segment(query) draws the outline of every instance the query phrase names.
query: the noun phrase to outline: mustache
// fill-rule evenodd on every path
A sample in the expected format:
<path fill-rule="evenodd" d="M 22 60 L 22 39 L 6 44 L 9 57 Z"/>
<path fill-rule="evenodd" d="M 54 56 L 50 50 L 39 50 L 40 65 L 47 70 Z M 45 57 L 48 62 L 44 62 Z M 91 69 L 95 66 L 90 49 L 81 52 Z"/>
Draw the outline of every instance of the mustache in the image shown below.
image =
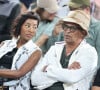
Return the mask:
<path fill-rule="evenodd" d="M 64 34 L 64 36 L 68 37 L 72 37 L 68 34 Z"/>

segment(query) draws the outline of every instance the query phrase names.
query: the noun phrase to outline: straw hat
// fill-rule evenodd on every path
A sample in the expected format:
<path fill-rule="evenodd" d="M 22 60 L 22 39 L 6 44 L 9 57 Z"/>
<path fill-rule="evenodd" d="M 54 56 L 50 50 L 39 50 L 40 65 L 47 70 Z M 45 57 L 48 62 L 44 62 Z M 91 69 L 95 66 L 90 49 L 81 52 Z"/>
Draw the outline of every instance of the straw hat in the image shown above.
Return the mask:
<path fill-rule="evenodd" d="M 75 23 L 79 25 L 87 32 L 88 32 L 88 30 L 90 22 L 90 16 L 85 13 L 84 11 L 80 10 L 73 10 L 75 11 L 70 11 L 68 15 L 67 17 L 66 15 L 66 17 L 62 19 L 62 21 Z"/>

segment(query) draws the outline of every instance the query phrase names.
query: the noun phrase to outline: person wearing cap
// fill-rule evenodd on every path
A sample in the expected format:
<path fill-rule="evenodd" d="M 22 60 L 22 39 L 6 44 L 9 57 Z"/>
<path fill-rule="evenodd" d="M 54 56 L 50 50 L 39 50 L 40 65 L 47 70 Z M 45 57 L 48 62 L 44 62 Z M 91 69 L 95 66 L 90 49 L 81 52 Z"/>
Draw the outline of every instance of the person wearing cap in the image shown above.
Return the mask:
<path fill-rule="evenodd" d="M 36 12 L 40 17 L 41 20 L 39 25 L 38 30 L 35 37 L 33 37 L 33 41 L 40 47 L 41 47 L 41 48 L 44 54 L 46 51 L 46 49 L 45 44 L 47 40 L 49 37 L 50 36 L 52 35 L 52 32 L 56 23 L 57 23 L 59 19 L 55 16 L 57 11 L 58 11 L 59 7 L 58 8 L 57 0 L 37 0 L 37 7 Z"/>
<path fill-rule="evenodd" d="M 95 71 L 97 67 L 97 60 L 98 58 L 97 53 L 94 47 L 93 47 L 86 42 L 85 38 L 88 34 L 88 29 L 90 21 L 90 17 L 87 14 L 80 10 L 76 10 L 74 11 L 70 11 L 68 15 L 64 18 L 62 20 L 62 24 L 64 35 L 64 42 L 56 42 L 56 44 L 52 46 L 49 50 L 45 55 L 41 63 L 38 65 L 37 66 L 38 69 L 35 68 L 31 78 L 32 82 L 32 85 L 34 85 L 36 89 L 42 87 L 42 89 L 41 90 L 89 90 L 90 85 L 90 81 L 91 81 Z M 78 68 L 74 69 L 70 67 L 73 63 L 75 66 L 75 62 L 77 62 L 81 65 Z M 49 86 L 45 89 L 43 89 L 46 85 Z M 39 69 L 39 67 L 41 64 L 41 69 Z M 44 72 L 44 77 L 43 75 Z M 37 80 L 37 84 L 36 82 Z M 37 77 L 39 78 L 36 78 Z M 47 78 L 44 78 L 45 77 Z"/>

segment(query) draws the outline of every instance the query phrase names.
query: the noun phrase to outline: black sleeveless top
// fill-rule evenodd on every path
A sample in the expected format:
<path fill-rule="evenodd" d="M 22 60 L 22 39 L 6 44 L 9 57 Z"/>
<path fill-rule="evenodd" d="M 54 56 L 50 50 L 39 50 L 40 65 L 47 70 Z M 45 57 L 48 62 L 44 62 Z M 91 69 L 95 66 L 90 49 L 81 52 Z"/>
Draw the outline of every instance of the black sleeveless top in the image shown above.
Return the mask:
<path fill-rule="evenodd" d="M 0 60 L 0 69 L 11 69 L 13 58 L 17 51 L 17 48 L 15 48 L 10 52 L 9 52 L 3 56 Z M 12 79 L 6 78 L 4 78 L 0 77 L 0 85 L 4 84 L 2 83 L 10 80 Z"/>

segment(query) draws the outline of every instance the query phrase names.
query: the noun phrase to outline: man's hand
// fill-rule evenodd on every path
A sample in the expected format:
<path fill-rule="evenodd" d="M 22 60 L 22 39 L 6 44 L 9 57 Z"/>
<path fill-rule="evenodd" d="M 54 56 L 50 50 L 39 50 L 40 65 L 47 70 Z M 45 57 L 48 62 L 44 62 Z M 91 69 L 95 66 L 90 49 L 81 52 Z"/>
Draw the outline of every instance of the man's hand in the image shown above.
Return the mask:
<path fill-rule="evenodd" d="M 80 69 L 81 68 L 80 63 L 75 61 L 76 62 L 74 62 L 67 68 L 70 69 Z"/>

